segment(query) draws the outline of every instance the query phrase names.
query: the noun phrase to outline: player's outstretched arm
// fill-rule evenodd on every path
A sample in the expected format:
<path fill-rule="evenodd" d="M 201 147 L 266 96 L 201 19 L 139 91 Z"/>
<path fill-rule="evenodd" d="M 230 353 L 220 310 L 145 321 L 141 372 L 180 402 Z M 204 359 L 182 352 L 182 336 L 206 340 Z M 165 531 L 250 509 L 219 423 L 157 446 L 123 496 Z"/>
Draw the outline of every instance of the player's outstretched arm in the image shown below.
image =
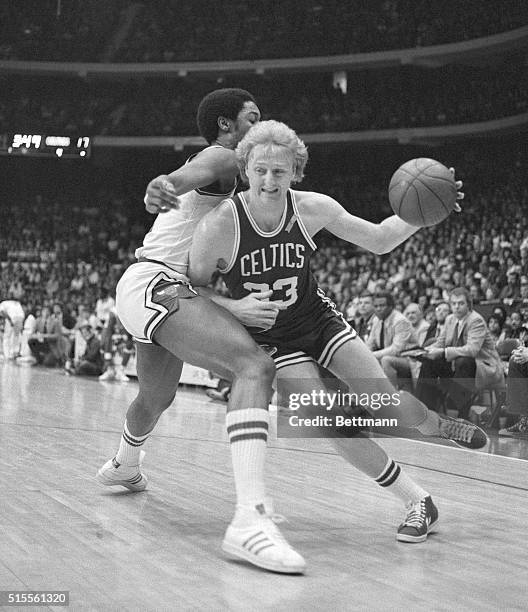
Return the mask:
<path fill-rule="evenodd" d="M 334 199 L 327 195 L 313 192 L 295 192 L 301 216 L 306 227 L 311 236 L 324 228 L 340 238 L 377 254 L 388 253 L 420 229 L 405 222 L 394 214 L 380 223 L 373 223 L 349 213 Z"/>
<path fill-rule="evenodd" d="M 153 214 L 166 212 L 179 206 L 179 196 L 192 190 L 207 186 L 217 181 L 227 184 L 226 191 L 230 188 L 239 171 L 236 162 L 234 151 L 224 148 L 216 147 L 209 149 L 205 149 L 189 162 L 168 175 L 161 175 L 150 181 L 147 187 L 144 201 L 146 210 Z"/>

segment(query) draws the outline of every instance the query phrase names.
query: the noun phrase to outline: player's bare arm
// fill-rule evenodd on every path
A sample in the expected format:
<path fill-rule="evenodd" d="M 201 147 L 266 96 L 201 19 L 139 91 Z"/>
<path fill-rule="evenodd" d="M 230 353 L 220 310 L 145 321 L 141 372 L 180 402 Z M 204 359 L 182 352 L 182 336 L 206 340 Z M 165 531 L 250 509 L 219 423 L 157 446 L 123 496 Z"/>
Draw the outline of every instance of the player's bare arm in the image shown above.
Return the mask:
<path fill-rule="evenodd" d="M 226 200 L 214 210 L 205 215 L 195 230 L 193 241 L 189 255 L 189 266 L 188 273 L 192 283 L 197 287 L 200 294 L 206 296 L 219 305 L 225 308 L 243 324 L 248 326 L 269 329 L 274 323 L 280 307 L 269 300 L 273 292 L 253 293 L 239 300 L 234 300 L 230 298 L 216 294 L 212 289 L 206 287 L 215 271 L 224 269 L 229 265 L 235 246 L 235 229 L 233 213 L 230 205 Z"/>
<path fill-rule="evenodd" d="M 312 236 L 324 228 L 336 236 L 351 243 L 377 254 L 388 253 L 401 244 L 420 229 L 407 223 L 397 216 L 393 215 L 385 219 L 380 223 L 373 223 L 352 214 L 345 210 L 342 205 L 330 196 L 315 192 L 300 192 L 296 191 L 295 194 L 301 216 L 308 233 Z M 456 199 L 461 200 L 465 195 L 459 191 Z M 462 189 L 462 182 L 457 180 L 457 189 Z M 455 210 L 460 211 L 458 203 Z"/>
<path fill-rule="evenodd" d="M 230 190 L 233 181 L 238 174 L 238 169 L 234 152 L 226 148 L 215 147 L 210 149 L 205 149 L 189 162 L 168 175 L 161 175 L 152 180 L 147 186 L 145 198 L 145 207 L 148 212 L 154 214 L 166 212 L 179 206 L 179 196 L 192 190 L 207 186 L 219 180 L 222 188 L 225 184 L 226 191 Z"/>
<path fill-rule="evenodd" d="M 324 228 L 340 238 L 377 254 L 387 253 L 403 242 L 420 228 L 410 225 L 394 215 L 377 224 L 351 214 L 343 208 L 341 204 L 331 197 L 317 192 L 296 192 L 295 195 L 301 217 L 308 233 L 312 236 Z"/>

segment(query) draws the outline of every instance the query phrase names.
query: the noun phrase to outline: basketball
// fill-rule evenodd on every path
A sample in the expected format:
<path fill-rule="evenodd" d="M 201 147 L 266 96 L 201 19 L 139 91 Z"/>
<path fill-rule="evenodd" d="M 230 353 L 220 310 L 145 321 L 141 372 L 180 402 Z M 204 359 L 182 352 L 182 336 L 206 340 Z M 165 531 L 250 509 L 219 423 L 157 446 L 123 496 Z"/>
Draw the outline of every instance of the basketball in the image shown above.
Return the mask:
<path fill-rule="evenodd" d="M 389 200 L 394 213 L 409 224 L 419 227 L 426 227 L 436 225 L 445 219 L 453 210 L 456 204 L 457 190 L 454 177 L 447 167 L 435 160 L 426 158 L 420 158 L 411 160 L 400 166 L 392 176 L 389 187 Z"/>

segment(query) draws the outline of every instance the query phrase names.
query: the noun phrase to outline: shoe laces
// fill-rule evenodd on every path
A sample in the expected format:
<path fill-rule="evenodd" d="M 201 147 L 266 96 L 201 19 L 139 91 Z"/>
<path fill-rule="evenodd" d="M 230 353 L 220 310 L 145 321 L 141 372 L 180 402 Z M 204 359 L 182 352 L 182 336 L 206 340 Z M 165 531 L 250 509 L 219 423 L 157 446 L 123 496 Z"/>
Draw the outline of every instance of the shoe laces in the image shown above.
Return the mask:
<path fill-rule="evenodd" d="M 265 511 L 267 512 L 260 517 L 266 522 L 266 526 L 269 531 L 271 536 L 277 541 L 281 544 L 289 547 L 289 545 L 284 537 L 281 532 L 277 525 L 283 523 L 288 522 L 286 518 L 282 515 L 273 512 Z"/>
<path fill-rule="evenodd" d="M 403 524 L 405 526 L 420 527 L 423 523 L 425 519 L 426 515 L 426 509 L 424 500 L 420 500 L 420 501 L 410 505 L 408 513 Z"/>
<path fill-rule="evenodd" d="M 449 439 L 456 440 L 460 440 L 467 443 L 471 442 L 475 430 L 475 426 L 461 419 L 447 419 L 444 418 L 441 425 L 442 429 L 442 436 Z"/>

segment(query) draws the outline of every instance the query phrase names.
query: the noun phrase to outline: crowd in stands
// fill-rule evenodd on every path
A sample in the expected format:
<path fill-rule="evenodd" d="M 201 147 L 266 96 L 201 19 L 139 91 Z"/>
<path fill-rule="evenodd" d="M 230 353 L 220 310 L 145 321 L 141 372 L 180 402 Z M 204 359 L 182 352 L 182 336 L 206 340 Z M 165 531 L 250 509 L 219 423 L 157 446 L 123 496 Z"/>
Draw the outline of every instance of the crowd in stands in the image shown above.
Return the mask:
<path fill-rule="evenodd" d="M 519 58 L 508 58 L 495 67 L 472 67 L 452 65 L 432 70 L 414 67 L 348 73 L 346 93 L 332 83 L 332 74 L 300 74 L 227 78 L 222 80 L 222 85 L 243 87 L 254 93 L 265 116 L 284 121 L 301 133 L 346 131 L 443 125 L 483 121 L 519 114 L 528 111 L 528 74 Z M 2 76 L 0 84 L 5 93 L 0 101 L 0 132 L 61 133 L 76 135 L 174 136 L 197 135 L 193 111 L 203 95 L 218 86 L 217 82 L 205 79 L 175 78 L 170 80 L 150 79 L 146 82 L 128 81 L 114 82 Z"/>
<path fill-rule="evenodd" d="M 89 0 L 21 0 L 0 5 L 0 59 L 79 61 L 163 62 L 290 57 L 343 54 L 431 45 L 460 41 L 505 31 L 528 24 L 528 6 L 518 0 L 503 0 L 499 3 L 488 0 L 450 0 L 435 4 L 424 0 L 351 0 L 307 0 L 300 5 L 297 0 L 262 0 L 257 3 L 240 0 L 166 0 L 157 2 Z"/>
<path fill-rule="evenodd" d="M 0 59 L 35 61 L 96 61 L 102 57 L 119 23 L 121 12 L 128 4 L 125 0 L 113 0 L 109 2 L 102 0 L 85 0 L 81 2 L 73 0 L 17 0 L 17 2 L 0 2 Z"/>

